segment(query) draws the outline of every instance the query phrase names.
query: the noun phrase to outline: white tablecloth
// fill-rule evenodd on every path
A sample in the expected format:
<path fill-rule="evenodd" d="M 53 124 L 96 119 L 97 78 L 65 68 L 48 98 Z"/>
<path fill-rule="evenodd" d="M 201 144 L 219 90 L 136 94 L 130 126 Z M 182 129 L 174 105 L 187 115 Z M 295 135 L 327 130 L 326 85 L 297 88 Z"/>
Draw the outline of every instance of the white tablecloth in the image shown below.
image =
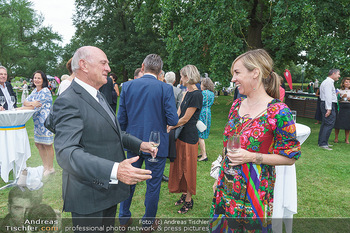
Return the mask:
<path fill-rule="evenodd" d="M 11 110 L 7 111 L 0 111 L 0 155 L 1 177 L 5 182 L 8 182 L 9 175 L 10 171 L 15 168 L 15 173 L 26 167 L 26 161 L 31 155 L 30 145 L 26 128 L 21 128 L 31 117 L 35 111 L 33 110 Z M 12 129 L 17 127 L 22 129 Z"/>
<path fill-rule="evenodd" d="M 286 223 L 285 224 L 286 232 L 288 233 L 292 232 L 292 228 L 293 214 L 297 214 L 297 194 L 296 171 L 294 164 L 290 166 L 276 166 L 276 179 L 274 191 L 274 200 L 272 222 L 272 226 L 273 232 L 282 232 L 282 222 Z M 296 130 L 297 138 L 301 145 L 309 136 L 312 130 L 307 126 L 302 124 L 296 123 Z"/>

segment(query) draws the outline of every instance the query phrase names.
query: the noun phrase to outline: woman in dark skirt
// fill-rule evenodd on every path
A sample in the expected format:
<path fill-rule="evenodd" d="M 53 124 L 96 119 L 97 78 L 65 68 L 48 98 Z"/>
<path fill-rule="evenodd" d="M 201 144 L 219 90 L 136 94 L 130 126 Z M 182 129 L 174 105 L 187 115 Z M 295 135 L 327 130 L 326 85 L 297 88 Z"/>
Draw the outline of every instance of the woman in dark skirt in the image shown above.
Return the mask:
<path fill-rule="evenodd" d="M 350 122 L 349 120 L 350 118 L 350 77 L 344 77 L 341 83 L 341 90 L 339 90 L 340 99 L 339 104 L 339 111 L 334 128 L 335 128 L 335 137 L 334 142 L 338 144 L 338 137 L 340 128 L 345 130 L 345 141 L 348 145 L 349 143 Z"/>

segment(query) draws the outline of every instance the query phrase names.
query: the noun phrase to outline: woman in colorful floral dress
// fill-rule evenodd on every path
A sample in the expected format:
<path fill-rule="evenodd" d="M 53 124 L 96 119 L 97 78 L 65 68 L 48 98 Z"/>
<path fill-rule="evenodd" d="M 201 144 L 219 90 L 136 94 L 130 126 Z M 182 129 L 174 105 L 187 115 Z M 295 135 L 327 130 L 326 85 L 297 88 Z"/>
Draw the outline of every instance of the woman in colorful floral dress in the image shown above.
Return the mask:
<path fill-rule="evenodd" d="M 42 160 L 44 168 L 43 176 L 47 176 L 55 172 L 53 165 L 54 156 L 53 143 L 54 136 L 52 132 L 45 128 L 44 123 L 46 119 L 49 114 L 53 99 L 50 91 L 48 88 L 48 80 L 46 75 L 43 71 L 37 70 L 33 75 L 33 81 L 36 88 L 32 92 L 27 98 L 23 105 L 27 108 L 35 109 L 35 113 L 33 114 L 34 128 L 34 138 L 35 144 L 39 151 L 39 154 Z"/>
<path fill-rule="evenodd" d="M 227 146 L 228 138 L 236 134 L 240 135 L 241 148 L 235 151 L 227 150 L 226 157 L 223 162 L 218 180 L 214 184 L 214 197 L 210 213 L 211 218 L 210 227 L 210 232 L 272 232 L 271 225 L 271 219 L 273 208 L 273 194 L 275 178 L 275 165 L 292 165 L 300 156 L 300 144 L 296 138 L 295 126 L 289 108 L 278 100 L 279 96 L 279 76 L 272 71 L 273 61 L 266 51 L 262 49 L 248 51 L 236 58 L 231 67 L 232 79 L 238 88 L 240 93 L 248 96 L 237 99 L 232 105 L 224 132 L 224 147 Z M 232 166 L 233 172 L 229 171 Z"/>

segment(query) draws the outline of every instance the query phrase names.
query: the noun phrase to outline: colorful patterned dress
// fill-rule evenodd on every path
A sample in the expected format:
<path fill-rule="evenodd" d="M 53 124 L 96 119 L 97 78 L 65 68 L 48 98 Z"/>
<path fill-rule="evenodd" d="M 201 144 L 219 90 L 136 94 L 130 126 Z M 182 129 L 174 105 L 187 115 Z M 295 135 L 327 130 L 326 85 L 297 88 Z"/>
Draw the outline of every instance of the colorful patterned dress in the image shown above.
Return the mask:
<path fill-rule="evenodd" d="M 207 127 L 207 129 L 206 130 L 202 132 L 198 131 L 199 137 L 203 139 L 207 139 L 209 136 L 211 124 L 211 106 L 213 105 L 214 101 L 214 94 L 213 92 L 208 90 L 204 90 L 203 92 L 202 90 L 203 99 L 203 103 L 201 111 L 199 118 Z"/>
<path fill-rule="evenodd" d="M 271 219 L 273 208 L 273 194 L 275 179 L 275 167 L 263 164 L 259 165 L 248 163 L 233 167 L 236 172 L 235 176 L 227 174 L 228 167 L 228 158 L 225 158 L 221 168 L 217 187 L 212 204 L 210 215 L 211 219 L 210 226 L 210 232 L 272 232 L 271 225 Z M 269 104 L 269 107 L 266 112 L 250 123 L 251 118 L 244 122 L 242 117 L 238 115 L 239 106 L 244 98 L 239 98 L 233 104 L 230 111 L 224 133 L 224 146 L 226 147 L 228 137 L 241 130 L 248 124 L 241 135 L 241 148 L 245 149 L 252 152 L 259 152 L 265 154 L 277 154 L 296 159 L 300 158 L 300 144 L 296 138 L 296 128 L 291 115 L 290 110 L 285 104 L 276 99 L 272 100 Z"/>
<path fill-rule="evenodd" d="M 27 98 L 27 101 L 40 101 L 40 102 L 43 106 L 34 108 L 35 112 L 32 117 L 34 122 L 34 141 L 41 144 L 50 145 L 54 142 L 53 141 L 54 134 L 47 129 L 44 125 L 44 123 L 48 115 L 49 115 L 50 109 L 52 105 L 52 97 L 51 93 L 49 89 L 45 87 L 46 88 L 43 88 L 39 91 L 35 88 L 32 92 Z"/>

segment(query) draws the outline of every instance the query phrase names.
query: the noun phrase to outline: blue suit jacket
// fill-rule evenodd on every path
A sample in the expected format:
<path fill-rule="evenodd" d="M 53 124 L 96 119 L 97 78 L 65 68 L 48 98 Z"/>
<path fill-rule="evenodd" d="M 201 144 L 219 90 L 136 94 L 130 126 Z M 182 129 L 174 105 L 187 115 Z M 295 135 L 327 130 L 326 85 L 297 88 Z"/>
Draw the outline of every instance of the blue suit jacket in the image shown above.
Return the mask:
<path fill-rule="evenodd" d="M 150 75 L 144 75 L 143 77 L 124 83 L 122 87 L 119 104 L 119 108 L 117 116 L 122 130 L 135 136 L 143 141 L 148 142 L 151 131 L 159 131 L 161 136 L 159 144 L 157 157 L 167 157 L 168 153 L 169 137 L 165 127 L 168 125 L 175 126 L 179 120 L 177 112 L 172 86 L 158 80 L 154 77 Z"/>

